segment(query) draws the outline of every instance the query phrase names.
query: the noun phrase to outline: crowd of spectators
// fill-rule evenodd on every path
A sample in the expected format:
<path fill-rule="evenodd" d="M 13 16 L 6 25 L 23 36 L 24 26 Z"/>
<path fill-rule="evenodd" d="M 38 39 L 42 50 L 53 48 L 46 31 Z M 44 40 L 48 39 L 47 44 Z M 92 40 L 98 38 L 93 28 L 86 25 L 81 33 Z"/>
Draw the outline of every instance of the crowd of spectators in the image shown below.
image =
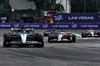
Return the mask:
<path fill-rule="evenodd" d="M 53 19 L 49 16 L 42 16 L 39 20 L 39 21 L 36 20 L 32 17 L 21 17 L 19 21 L 17 23 L 54 23 Z M 17 22 L 15 20 L 11 19 L 7 20 L 7 19 L 4 20 L 5 19 L 0 20 L 1 22 L 2 23 L 15 23 Z M 35 22 L 36 21 L 38 22 Z"/>
<path fill-rule="evenodd" d="M 40 23 L 54 23 L 53 19 L 49 16 L 42 16 L 40 20 Z"/>

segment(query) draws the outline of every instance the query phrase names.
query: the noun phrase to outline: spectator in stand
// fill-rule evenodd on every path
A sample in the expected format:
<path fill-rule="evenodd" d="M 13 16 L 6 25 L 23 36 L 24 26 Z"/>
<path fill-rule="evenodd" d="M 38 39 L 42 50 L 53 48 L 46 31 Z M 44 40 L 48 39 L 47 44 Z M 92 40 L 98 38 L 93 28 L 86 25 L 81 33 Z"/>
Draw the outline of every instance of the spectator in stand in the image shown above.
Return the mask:
<path fill-rule="evenodd" d="M 44 20 L 40 20 L 40 23 L 44 23 Z"/>
<path fill-rule="evenodd" d="M 47 23 L 50 23 L 50 20 L 48 16 L 46 19 Z"/>
<path fill-rule="evenodd" d="M 21 20 L 20 18 L 20 23 L 24 23 L 22 18 Z"/>
<path fill-rule="evenodd" d="M 46 22 L 47 24 L 47 20 L 43 20 L 45 24 Z"/>
<path fill-rule="evenodd" d="M 16 21 L 13 22 L 16 23 Z"/>
<path fill-rule="evenodd" d="M 53 20 L 50 16 L 50 22 L 51 24 L 55 22 Z"/>
<path fill-rule="evenodd" d="M 11 23 L 14 21 L 10 20 L 10 24 Z"/>
<path fill-rule="evenodd" d="M 40 23 L 44 23 L 44 17 L 41 17 L 40 22 Z"/>
<path fill-rule="evenodd" d="M 5 23 L 6 21 L 4 19 L 0 22 Z"/>
<path fill-rule="evenodd" d="M 42 23 L 44 23 L 44 17 L 42 17 Z"/>
<path fill-rule="evenodd" d="M 43 16 L 45 17 L 41 17 L 40 22 L 43 23 L 52 23 L 50 24 L 54 23 L 53 19 L 51 17 L 47 17 Z"/>
<path fill-rule="evenodd" d="M 45 17 L 43 17 L 43 20 L 45 20 Z"/>

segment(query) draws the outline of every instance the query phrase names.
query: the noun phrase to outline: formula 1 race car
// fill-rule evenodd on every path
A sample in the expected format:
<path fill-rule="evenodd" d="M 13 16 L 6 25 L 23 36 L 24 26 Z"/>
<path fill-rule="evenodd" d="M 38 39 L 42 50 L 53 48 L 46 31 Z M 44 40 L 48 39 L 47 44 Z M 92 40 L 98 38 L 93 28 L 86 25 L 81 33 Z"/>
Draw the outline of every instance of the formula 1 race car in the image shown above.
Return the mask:
<path fill-rule="evenodd" d="M 43 34 L 45 37 L 49 35 L 50 32 L 51 34 L 52 30 L 48 29 L 49 30 L 45 30 L 43 33 Z"/>
<path fill-rule="evenodd" d="M 51 32 L 48 37 L 48 42 L 76 42 L 76 35 L 73 34 L 68 31 L 62 31 L 64 32 L 60 31 L 58 32 Z"/>
<path fill-rule="evenodd" d="M 3 43 L 3 47 L 11 47 L 11 45 L 19 45 L 24 46 L 29 45 L 33 45 L 37 47 L 44 47 L 43 35 L 38 33 L 35 33 L 33 29 L 31 28 L 23 29 L 15 28 L 11 28 L 11 32 L 8 33 L 4 33 L 3 38 L 4 38 Z"/>
<path fill-rule="evenodd" d="M 82 38 L 89 37 L 100 37 L 100 31 L 89 30 L 85 30 L 85 32 L 82 32 Z"/>

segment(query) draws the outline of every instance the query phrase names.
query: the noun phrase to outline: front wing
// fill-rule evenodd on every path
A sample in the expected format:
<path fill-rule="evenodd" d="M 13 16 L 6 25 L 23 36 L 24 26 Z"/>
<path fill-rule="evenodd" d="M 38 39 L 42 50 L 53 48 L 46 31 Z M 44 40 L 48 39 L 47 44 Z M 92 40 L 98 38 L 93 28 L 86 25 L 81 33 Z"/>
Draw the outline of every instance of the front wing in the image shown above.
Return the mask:
<path fill-rule="evenodd" d="M 54 39 L 49 39 L 49 42 L 69 42 L 73 40 L 70 39 L 60 39 L 62 40 Z"/>
<path fill-rule="evenodd" d="M 22 41 L 12 41 L 10 42 L 6 42 L 6 44 L 15 45 L 33 45 L 38 44 L 42 44 L 42 42 L 34 41 L 28 41 L 25 43 L 20 42 Z"/>
<path fill-rule="evenodd" d="M 89 35 L 84 35 L 84 37 L 100 37 L 100 35 L 98 34 L 93 34 L 95 35 L 87 34 Z"/>

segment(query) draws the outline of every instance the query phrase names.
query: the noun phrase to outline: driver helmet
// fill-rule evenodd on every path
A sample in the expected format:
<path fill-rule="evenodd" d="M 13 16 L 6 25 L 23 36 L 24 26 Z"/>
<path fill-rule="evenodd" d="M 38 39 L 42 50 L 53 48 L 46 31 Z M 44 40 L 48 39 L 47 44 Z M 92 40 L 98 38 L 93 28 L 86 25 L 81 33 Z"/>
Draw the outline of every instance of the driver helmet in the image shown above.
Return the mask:
<path fill-rule="evenodd" d="M 92 28 L 89 29 L 92 30 Z"/>
<path fill-rule="evenodd" d="M 53 31 L 56 31 L 56 29 L 53 29 Z"/>
<path fill-rule="evenodd" d="M 63 30 L 60 31 L 63 32 Z"/>
<path fill-rule="evenodd" d="M 21 29 L 25 29 L 25 25 L 22 25 Z"/>
<path fill-rule="evenodd" d="M 21 30 L 21 33 L 26 33 L 26 31 L 25 30 Z"/>

